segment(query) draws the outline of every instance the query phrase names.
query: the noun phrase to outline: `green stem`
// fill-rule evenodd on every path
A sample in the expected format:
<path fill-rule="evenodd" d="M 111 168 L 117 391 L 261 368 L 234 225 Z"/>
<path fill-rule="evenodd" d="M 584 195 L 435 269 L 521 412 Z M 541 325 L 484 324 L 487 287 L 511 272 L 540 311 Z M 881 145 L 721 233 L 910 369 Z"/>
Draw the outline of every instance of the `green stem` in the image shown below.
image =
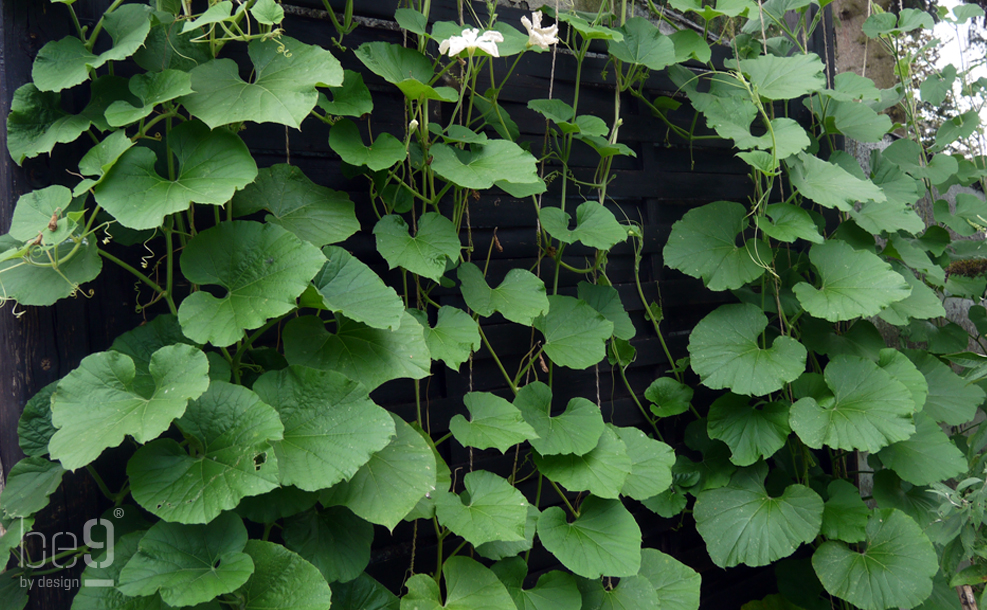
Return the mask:
<path fill-rule="evenodd" d="M 100 490 L 107 498 L 113 500 L 116 496 L 108 488 L 103 480 L 92 465 L 90 464 L 85 467 L 92 477 Z"/>
<path fill-rule="evenodd" d="M 630 395 L 645 419 L 651 426 L 654 431 L 656 436 L 659 440 L 663 441 L 663 438 L 653 418 L 642 405 L 627 378 L 624 367 L 617 363 L 617 367 L 620 372 L 621 377 L 630 394 Z"/>
<path fill-rule="evenodd" d="M 546 477 L 549 482 L 563 501 L 575 519 L 579 517 L 579 512 L 574 509 L 574 508 L 558 485 L 551 479 Z"/>
<path fill-rule="evenodd" d="M 126 270 L 164 297 L 168 303 L 172 314 L 177 315 L 177 309 L 166 290 L 153 281 L 145 275 L 138 271 L 133 267 L 105 251 L 100 248 L 98 251 L 100 255 Z"/>
<path fill-rule="evenodd" d="M 95 44 L 96 40 L 102 29 L 106 15 L 111 13 L 124 2 L 122 0 L 115 0 L 106 10 L 95 26 L 89 38 L 85 43 L 85 46 L 88 51 L 92 51 Z"/>
<path fill-rule="evenodd" d="M 508 384 L 512 392 L 516 395 L 518 390 L 512 379 L 507 372 L 499 358 L 496 354 L 482 329 L 482 327 L 478 322 L 477 326 L 479 333 L 484 344 L 487 348 Z"/>

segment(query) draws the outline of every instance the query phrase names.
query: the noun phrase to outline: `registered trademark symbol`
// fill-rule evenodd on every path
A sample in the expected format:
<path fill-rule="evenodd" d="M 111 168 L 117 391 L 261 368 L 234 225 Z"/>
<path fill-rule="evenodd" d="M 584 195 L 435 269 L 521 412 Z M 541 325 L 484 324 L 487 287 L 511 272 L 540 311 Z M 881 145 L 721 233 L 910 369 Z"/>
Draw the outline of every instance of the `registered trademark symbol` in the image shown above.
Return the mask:
<path fill-rule="evenodd" d="M 113 510 L 113 514 L 114 518 L 122 518 L 124 515 L 124 509 L 122 508 L 116 508 Z"/>

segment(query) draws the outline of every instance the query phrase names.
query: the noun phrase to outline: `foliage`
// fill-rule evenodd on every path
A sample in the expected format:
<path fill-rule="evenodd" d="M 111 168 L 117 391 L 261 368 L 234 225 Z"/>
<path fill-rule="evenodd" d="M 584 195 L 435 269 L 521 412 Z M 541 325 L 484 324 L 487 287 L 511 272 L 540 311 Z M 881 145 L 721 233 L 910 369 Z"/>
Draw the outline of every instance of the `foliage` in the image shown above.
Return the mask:
<path fill-rule="evenodd" d="M 946 296 L 982 296 L 984 265 L 978 242 L 951 239 L 942 225 L 971 236 L 986 225 L 983 198 L 971 195 L 955 209 L 939 203 L 929 228 L 916 210 L 951 184 L 984 184 L 985 160 L 940 152 L 975 131 L 961 118 L 929 144 L 917 131 L 916 102 L 909 86 L 880 91 L 866 78 L 838 75 L 830 88 L 821 59 L 801 46 L 821 20 L 813 2 L 670 2 L 702 20 L 725 19 L 739 28 L 729 61 L 716 66 L 706 43 L 691 31 L 665 36 L 649 20 L 615 15 L 615 1 L 595 12 L 552 15 L 564 36 L 537 16 L 524 22 L 529 36 L 504 21 L 430 24 L 428 0 L 400 9 L 395 19 L 409 32 L 407 47 L 379 40 L 348 50 L 342 43 L 355 26 L 349 1 L 331 50 L 287 37 L 276 0 L 212 1 L 198 14 L 186 2 L 113 3 L 92 30 L 80 27 L 71 0 L 49 10 L 72 19 L 78 34 L 44 45 L 34 64 L 33 81 L 18 88 L 7 124 L 9 153 L 18 164 L 71 142 L 90 147 L 79 163 L 80 183 L 37 190 L 20 198 L 0 256 L 1 294 L 23 305 L 47 305 L 76 294 L 109 263 L 134 275 L 154 295 L 140 307 L 161 313 L 32 398 L 17 429 L 27 458 L 14 466 L 2 496 L 3 550 L 15 550 L 68 471 L 86 468 L 114 507 L 147 517 L 117 527 L 115 565 L 88 562 L 87 576 L 113 580 L 114 587 L 82 589 L 73 607 L 134 608 L 181 606 L 256 608 L 697 609 L 700 576 L 672 557 L 643 547 L 637 505 L 696 526 L 717 566 L 777 566 L 781 592 L 750 607 L 912 607 L 941 596 L 942 583 L 983 583 L 986 426 L 979 425 L 987 358 L 965 351 L 967 338 L 942 320 Z M 630 239 L 638 273 L 645 241 L 640 226 L 620 219 L 608 194 L 616 157 L 636 154 L 620 140 L 622 102 L 634 96 L 681 140 L 725 139 L 749 168 L 752 190 L 747 201 L 716 201 L 691 210 L 674 224 L 663 254 L 666 265 L 730 297 L 698 323 L 684 352 L 673 354 L 662 334 L 661 304 L 647 301 L 639 273 L 635 285 L 649 328 L 637 328 L 607 274 L 608 252 Z M 543 148 L 524 142 L 499 97 L 525 53 L 545 51 L 565 44 L 581 66 L 592 48 L 608 50 L 614 122 L 580 112 L 581 71 L 571 99 L 533 99 L 528 109 L 546 119 Z M 374 223 L 359 222 L 353 202 L 288 164 L 259 169 L 239 133 L 249 122 L 326 132 L 330 148 L 365 182 Z M 468 211 L 480 192 L 504 193 L 533 205 L 539 217 L 538 268 L 491 272 L 488 249 L 473 243 Z M 405 520 L 437 532 L 434 571 L 410 574 L 400 591 L 390 592 L 365 572 L 377 524 L 391 531 Z M 491 355 L 509 390 L 501 394 L 470 392 L 452 421 L 436 422 L 421 413 L 422 380 L 443 366 L 459 371 L 481 348 Z M 640 409 L 645 430 L 612 424 L 596 402 L 578 395 L 564 403 L 552 383 L 556 367 L 592 370 L 607 358 Z M 877 12 L 864 27 L 906 66 L 925 51 L 907 46 L 903 35 L 930 23 L 908 8 L 898 16 Z M 895 126 L 879 111 L 901 104 L 912 131 L 872 160 L 869 173 L 835 147 L 837 135 L 877 141 Z M 518 455 L 511 472 L 452 472 L 442 457 L 448 443 Z M 633 339 L 654 333 L 671 365 L 645 389 L 633 387 L 624 372 L 634 358 Z M 373 79 L 402 102 L 409 123 L 401 133 L 374 133 L 374 97 L 364 81 Z M 650 99 L 644 83 L 664 69 L 710 130 L 673 119 L 674 99 Z M 521 358 L 500 358 L 486 333 L 491 317 L 525 328 L 533 342 Z M 372 392 L 387 382 L 412 388 L 419 408 L 411 417 L 379 407 Z M 22 607 L 27 593 L 10 583 L 57 568 L 48 562 L 10 568 L 0 581 L 5 607 Z M 351 237 L 374 243 L 399 291 L 346 249 Z M 566 569 L 526 580 L 528 554 L 538 544 Z M 860 497 L 857 452 L 869 452 L 876 483 L 868 505 Z M 61 106 L 61 90 L 89 91 L 91 101 L 76 115 Z M 591 178 L 570 165 L 577 144 L 598 155 Z M 941 98 L 941 74 L 921 86 L 923 99 Z M 137 250 L 143 242 L 154 252 L 144 271 L 131 264 Z M 684 438 L 661 438 L 662 425 L 680 419 Z M 575 295 L 559 289 L 562 274 L 582 276 Z M 566 250 L 591 253 L 581 270 L 563 259 Z M 902 337 L 889 350 L 871 320 Z M 336 56 L 349 53 L 365 72 L 344 71 Z M 126 459 L 125 473 L 101 459 L 107 449 Z M 787 9 L 803 14 L 803 33 L 790 30 Z M 987 311 L 974 307 L 969 321 L 987 331 Z M 698 384 L 715 393 L 711 405 L 694 401 Z M 811 125 L 791 120 L 798 104 L 810 109 Z M 439 305 L 440 289 L 458 297 Z"/>

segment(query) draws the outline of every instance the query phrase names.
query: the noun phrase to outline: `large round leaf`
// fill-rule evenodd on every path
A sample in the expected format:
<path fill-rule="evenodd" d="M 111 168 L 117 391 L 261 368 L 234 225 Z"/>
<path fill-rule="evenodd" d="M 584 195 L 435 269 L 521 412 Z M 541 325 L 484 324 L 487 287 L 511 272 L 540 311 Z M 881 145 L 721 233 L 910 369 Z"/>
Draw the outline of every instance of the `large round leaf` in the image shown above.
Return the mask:
<path fill-rule="evenodd" d="M 813 555 L 812 564 L 821 582 L 828 592 L 866 610 L 881 610 L 894 607 L 912 608 L 922 602 L 932 591 L 932 580 L 938 569 L 937 555 L 931 543 L 916 523 L 902 512 L 894 509 L 881 509 L 874 512 L 867 524 L 866 548 L 862 553 L 852 550 L 840 542 L 829 541 L 822 544 Z"/>
<path fill-rule="evenodd" d="M 280 545 L 260 540 L 249 540 L 243 551 L 250 556 L 255 566 L 254 573 L 246 583 L 235 592 L 236 596 L 243 600 L 243 610 L 326 610 L 331 605 L 331 590 L 318 569 L 298 555 Z"/>
<path fill-rule="evenodd" d="M 514 400 L 514 404 L 521 412 L 525 420 L 535 431 L 538 437 L 531 440 L 532 447 L 542 455 L 573 454 L 582 455 L 594 449 L 597 445 L 605 427 L 600 410 L 595 404 L 581 397 L 571 399 L 563 413 L 555 416 L 551 415 L 552 392 L 548 386 L 540 382 L 533 382 L 521 388 Z"/>
<path fill-rule="evenodd" d="M 158 158 L 150 148 L 134 147 L 123 153 L 94 190 L 95 201 L 126 227 L 134 229 L 152 229 L 161 225 L 167 215 L 186 210 L 191 203 L 221 205 L 230 200 L 236 190 L 248 185 L 257 175 L 257 167 L 246 146 L 238 135 L 227 130 L 212 131 L 201 122 L 192 120 L 182 124 L 172 130 L 169 136 L 169 145 L 177 160 L 176 177 L 172 180 L 157 174 Z"/>
<path fill-rule="evenodd" d="M 710 437 L 724 442 L 732 449 L 731 461 L 738 466 L 750 466 L 762 458 L 769 458 L 784 445 L 791 430 L 789 426 L 789 408 L 787 403 L 778 402 L 766 403 L 762 401 L 751 407 L 748 398 L 731 394 L 727 394 L 714 401 L 710 408 L 708 418 L 708 432 Z"/>
<path fill-rule="evenodd" d="M 818 289 L 804 282 L 797 284 L 793 289 L 799 301 L 810 314 L 833 322 L 874 315 L 892 303 L 903 300 L 910 295 L 911 287 L 904 278 L 872 252 L 854 250 L 847 242 L 832 240 L 826 243 L 813 245 L 808 256 L 819 273 L 820 285 Z"/>
<path fill-rule="evenodd" d="M 740 70 L 749 77 L 755 92 L 761 96 L 771 100 L 789 99 L 799 97 L 826 86 L 824 67 L 818 56 L 810 54 L 800 54 L 789 57 L 782 57 L 766 54 L 752 59 L 744 59 L 739 62 Z"/>
<path fill-rule="evenodd" d="M 541 473 L 571 491 L 587 491 L 598 497 L 616 499 L 632 469 L 632 461 L 628 454 L 627 447 L 615 432 L 613 427 L 606 427 L 594 450 L 581 455 L 568 454 L 543 456 L 535 454 L 534 462 Z"/>
<path fill-rule="evenodd" d="M 148 369 L 150 373 L 149 383 L 138 383 L 135 377 L 135 365 L 131 358 L 119 352 L 102 352 L 86 357 L 75 370 L 60 381 L 52 398 L 52 421 L 58 429 L 48 444 L 52 459 L 60 460 L 66 469 L 73 470 L 92 462 L 105 448 L 118 446 L 128 434 L 142 444 L 155 438 L 167 429 L 173 420 L 184 413 L 189 400 L 199 397 L 209 386 L 207 358 L 201 351 L 189 345 L 171 345 L 157 350 L 151 358 Z"/>
<path fill-rule="evenodd" d="M 830 392 L 819 390 L 811 396 L 800 399 L 791 406 L 790 423 L 793 431 L 810 447 L 820 448 L 824 445 L 838 449 L 876 451 L 892 443 L 905 440 L 913 434 L 915 429 L 912 420 L 915 403 L 911 393 L 904 385 L 871 361 L 851 356 L 837 356 L 830 361 L 824 372 L 825 383 Z"/>
<path fill-rule="evenodd" d="M 581 505 L 579 518 L 567 523 L 565 511 L 558 507 L 547 508 L 540 516 L 537 527 L 538 535 L 545 547 L 566 567 L 576 574 L 588 578 L 598 578 L 602 575 L 623 577 L 637 575 L 641 565 L 641 532 L 634 518 L 619 500 L 609 500 L 588 496 Z"/>
<path fill-rule="evenodd" d="M 339 372 L 372 391 L 385 382 L 399 378 L 422 379 L 430 374 L 431 362 L 421 325 L 407 312 L 402 315 L 400 327 L 395 330 L 375 329 L 337 313 L 336 334 L 329 334 L 323 321 L 315 317 L 295 318 L 286 325 L 284 330 L 285 356 L 289 363 Z"/>
<path fill-rule="evenodd" d="M 553 295 L 549 297 L 549 309 L 548 313 L 535 319 L 532 325 L 545 336 L 544 353 L 556 364 L 577 369 L 587 368 L 601 361 L 605 356 L 605 342 L 613 335 L 613 323 L 605 318 L 584 301 L 566 296 Z"/>
<path fill-rule="evenodd" d="M 267 372 L 255 382 L 253 389 L 263 401 L 276 409 L 284 426 L 283 438 L 272 443 L 278 462 L 281 483 L 309 491 L 318 491 L 350 478 L 377 452 L 384 448 L 394 436 L 395 426 L 389 414 L 371 400 L 363 386 L 333 371 L 323 371 L 294 365 L 282 370 Z"/>
<path fill-rule="evenodd" d="M 239 517 L 231 513 L 224 513 L 208 524 L 200 525 L 186 525 L 161 521 L 151 527 L 140 541 L 138 550 L 126 564 L 120 574 L 119 590 L 129 596 L 147 596 L 159 592 L 166 603 L 172 606 L 196 605 L 232 591 L 243 585 L 254 571 L 253 560 L 242 551 L 247 542 L 247 531 Z"/>
<path fill-rule="evenodd" d="M 459 260 L 461 244 L 454 225 L 450 220 L 435 212 L 424 213 L 418 220 L 415 236 L 409 234 L 409 227 L 402 217 L 395 215 L 386 215 L 378 222 L 373 231 L 376 237 L 377 249 L 387 262 L 390 268 L 401 267 L 413 273 L 438 281 L 445 271 L 448 262 L 455 263 Z"/>
<path fill-rule="evenodd" d="M 536 318 L 550 310 L 544 283 L 537 276 L 523 269 L 511 269 L 498 288 L 490 288 L 478 266 L 465 261 L 458 267 L 457 274 L 462 284 L 462 295 L 468 307 L 483 317 L 491 316 L 495 312 L 500 312 L 504 318 L 522 325 L 530 326 Z"/>
<path fill-rule="evenodd" d="M 763 395 L 777 390 L 801 375 L 805 368 L 806 350 L 800 343 L 788 337 L 777 337 L 769 348 L 763 350 L 759 343 L 759 335 L 767 328 L 768 320 L 757 306 L 747 304 L 722 305 L 698 323 L 691 334 L 688 348 L 693 369 L 701 376 L 704 385 L 716 389 L 728 389 L 740 395 Z"/>
<path fill-rule="evenodd" d="M 770 497 L 763 484 L 768 468 L 761 461 L 757 465 L 739 470 L 726 487 L 702 492 L 698 495 L 694 509 L 697 529 L 705 541 L 711 558 L 719 567 L 729 567 L 743 563 L 750 566 L 762 566 L 792 554 L 802 544 L 812 541 L 820 531 L 824 507 L 823 501 L 813 490 L 801 485 L 789 485 L 781 497 Z"/>
<path fill-rule="evenodd" d="M 465 491 L 461 497 L 451 492 L 439 491 L 434 497 L 437 517 L 440 523 L 475 546 L 494 541 L 515 542 L 524 541 L 524 536 L 528 502 L 521 493 L 506 480 L 489 471 L 480 470 L 466 474 L 463 480 Z"/>
<path fill-rule="evenodd" d="M 538 434 L 525 420 L 520 410 L 505 399 L 489 393 L 479 392 L 466 394 L 463 401 L 470 413 L 469 421 L 461 415 L 456 415 L 450 420 L 449 427 L 453 435 L 462 445 L 481 449 L 496 448 L 503 453 L 513 446 L 528 440 L 538 438 Z"/>
<path fill-rule="evenodd" d="M 270 444 L 282 437 L 283 427 L 276 412 L 248 388 L 214 380 L 207 392 L 191 403 L 178 423 L 194 450 L 194 455 L 190 455 L 174 440 L 162 439 L 144 446 L 135 453 L 127 467 L 134 499 L 146 509 L 165 520 L 186 523 L 208 523 L 222 511 L 234 508 L 242 498 L 267 492 L 278 486 L 278 465 Z"/>
<path fill-rule="evenodd" d="M 191 71 L 193 94 L 180 99 L 181 103 L 192 113 L 212 128 L 230 123 L 246 121 L 279 123 L 296 129 L 318 102 L 317 86 L 340 86 L 343 81 L 343 68 L 330 52 L 316 46 L 304 44 L 292 38 L 282 36 L 275 40 L 257 39 L 249 44 L 248 53 L 254 66 L 254 79 L 249 84 L 240 78 L 237 63 L 230 59 L 216 59 L 200 65 Z"/>
<path fill-rule="evenodd" d="M 332 190 L 314 183 L 297 167 L 283 163 L 259 170 L 256 179 L 233 197 L 234 212 L 239 216 L 263 210 L 270 212 L 266 220 L 289 230 L 301 239 L 320 247 L 345 240 L 361 228 L 354 212 L 354 205 L 346 193 Z"/>
<path fill-rule="evenodd" d="M 336 485 L 322 494 L 322 502 L 324 506 L 339 505 L 345 506 L 364 519 L 391 529 L 414 508 L 422 497 L 436 489 L 436 462 L 432 450 L 421 435 L 397 416 L 392 415 L 396 428 L 396 437 L 383 449 L 372 456 L 368 463 L 362 466 L 352 478 Z"/>
<path fill-rule="evenodd" d="M 178 314 L 184 333 L 195 341 L 225 347 L 243 338 L 244 331 L 261 326 L 267 319 L 285 314 L 296 306 L 295 299 L 302 293 L 325 262 L 325 258 L 317 248 L 278 226 L 247 221 L 225 222 L 197 234 L 186 247 L 181 258 L 181 268 L 187 279 L 192 283 L 218 285 L 229 291 L 220 299 L 205 291 L 195 292 L 182 302 Z"/>
<path fill-rule="evenodd" d="M 663 253 L 665 264 L 693 277 L 701 278 L 710 290 L 721 290 L 736 289 L 761 276 L 772 258 L 770 253 L 759 240 L 748 240 L 742 246 L 737 246 L 737 237 L 747 225 L 747 211 L 740 203 L 717 201 L 689 211 L 674 224 Z"/>
<path fill-rule="evenodd" d="M 310 510 L 286 520 L 282 534 L 286 547 L 300 555 L 319 569 L 327 582 L 349 582 L 360 576 L 370 560 L 374 530 L 371 524 L 356 516 L 346 507 L 329 507 L 319 510 Z"/>

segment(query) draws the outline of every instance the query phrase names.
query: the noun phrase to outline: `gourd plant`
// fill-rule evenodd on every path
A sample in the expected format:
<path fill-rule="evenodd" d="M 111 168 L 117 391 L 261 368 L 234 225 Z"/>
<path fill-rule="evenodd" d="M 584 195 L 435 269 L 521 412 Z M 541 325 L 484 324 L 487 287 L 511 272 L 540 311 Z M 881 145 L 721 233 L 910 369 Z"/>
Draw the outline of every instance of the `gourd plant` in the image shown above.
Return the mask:
<path fill-rule="evenodd" d="M 0 501 L 6 530 L 0 546 L 23 559 L 0 576 L 3 604 L 21 609 L 28 599 L 23 580 L 55 572 L 63 563 L 31 557 L 22 539 L 68 470 L 86 469 L 109 499 L 111 531 L 57 557 L 88 556 L 81 580 L 112 585 L 82 587 L 73 608 L 232 607 L 245 608 L 595 608 L 695 609 L 699 602 L 699 575 L 676 559 L 643 545 L 631 500 L 667 518 L 690 512 L 714 562 L 721 566 L 775 564 L 783 599 L 758 600 L 753 606 L 914 607 L 942 590 L 960 561 L 978 552 L 974 511 L 940 517 L 925 485 L 953 495 L 948 479 L 980 466 L 981 440 L 950 439 L 938 424 L 970 428 L 983 401 L 981 356 L 965 352 L 967 335 L 943 319 L 943 295 L 981 296 L 985 282 L 975 275 L 978 242 L 953 240 L 938 223 L 971 235 L 987 212 L 975 195 L 953 209 L 937 203 L 928 229 L 914 207 L 923 193 L 983 179 L 983 163 L 933 153 L 907 137 L 873 158 L 869 173 L 834 146 L 836 134 L 875 141 L 894 127 L 878 110 L 910 100 L 911 88 L 880 91 L 868 79 L 840 74 L 829 87 L 819 58 L 799 47 L 820 20 L 813 4 L 799 1 L 672 3 L 705 19 L 728 17 L 745 24 L 729 63 L 698 74 L 680 64 L 712 61 L 709 46 L 693 31 L 662 35 L 653 23 L 606 2 L 598 12 L 552 15 L 565 24 L 562 42 L 579 61 L 573 99 L 532 99 L 528 107 L 546 120 L 545 144 L 525 147 L 500 97 L 523 53 L 549 51 L 559 32 L 534 14 L 520 29 L 497 19 L 493 2 L 483 23 L 429 23 L 430 0 L 397 11 L 408 44 L 377 41 L 346 49 L 353 5 L 336 25 L 335 52 L 288 37 L 282 7 L 272 0 L 191 2 L 157 0 L 149 5 L 116 0 L 90 31 L 77 21 L 71 2 L 59 2 L 78 34 L 44 45 L 8 117 L 8 148 L 17 163 L 80 140 L 79 183 L 43 188 L 21 197 L 3 242 L 0 281 L 5 297 L 24 306 L 45 306 L 82 292 L 106 262 L 133 274 L 142 286 L 140 307 L 164 312 L 122 336 L 28 402 L 18 430 L 26 458 L 14 466 Z M 634 152 L 619 141 L 621 102 L 629 94 L 649 106 L 677 137 L 731 139 L 752 171 L 753 197 L 698 207 L 675 224 L 664 252 L 665 264 L 735 297 L 698 323 L 685 354 L 673 354 L 661 335 L 661 303 L 643 303 L 673 369 L 642 392 L 647 431 L 613 425 L 587 396 L 552 402 L 555 368 L 591 370 L 606 358 L 638 401 L 627 375 L 636 330 L 607 275 L 608 250 L 629 239 L 640 263 L 641 227 L 619 222 L 607 195 L 614 157 Z M 358 222 L 353 202 L 286 163 L 259 169 L 238 132 L 248 122 L 328 130 L 329 146 L 366 184 L 374 226 Z M 405 380 L 421 401 L 420 381 L 441 365 L 460 370 L 480 348 L 493 357 L 510 394 L 471 392 L 450 422 L 401 417 L 378 406 L 369 393 L 388 381 Z M 478 193 L 495 189 L 531 203 L 539 218 L 539 266 L 488 279 L 490 249 L 473 245 L 468 209 Z M 435 565 L 392 592 L 365 573 L 376 524 L 391 530 L 405 519 L 435 530 Z M 609 53 L 615 89 L 613 121 L 579 113 L 581 67 L 593 44 Z M 407 129 L 365 140 L 358 122 L 375 110 L 363 76 L 373 73 L 404 100 Z M 441 456 L 444 442 L 519 455 L 508 477 L 477 468 L 455 477 Z M 649 100 L 645 80 L 665 69 L 713 132 L 701 134 L 668 117 L 676 99 Z M 516 362 L 498 357 L 480 322 L 497 315 L 532 331 L 532 348 Z M 338 244 L 370 233 L 399 290 Z M 873 17 L 867 31 L 893 48 L 923 14 Z M 529 582 L 527 559 L 536 543 L 555 556 L 561 567 Z M 866 505 L 858 488 L 858 451 L 870 452 L 876 505 Z M 661 438 L 662 418 L 690 418 L 678 456 Z M 595 149 L 600 163 L 590 177 L 569 166 L 576 144 Z M 60 90 L 89 87 L 90 102 L 76 115 L 62 109 Z M 901 330 L 902 349 L 886 348 L 872 317 Z M 810 129 L 787 117 L 799 98 L 815 117 Z M 709 405 L 691 404 L 696 383 L 723 392 Z M 584 269 L 563 257 L 579 244 L 593 253 Z M 586 276 L 574 297 L 559 288 L 566 273 Z M 344 71 L 333 53 L 351 53 L 366 72 Z M 456 288 L 466 308 L 439 303 L 438 292 Z M 782 15 L 790 9 L 805 17 L 803 31 L 792 31 Z M 98 460 L 107 450 L 125 459 L 125 472 L 107 472 L 118 461 Z M 245 47 L 252 72 L 230 59 Z M 111 241 L 141 254 L 118 257 Z M 537 482 L 529 496 L 518 490 L 525 479 Z M 559 206 L 547 205 L 549 181 Z M 971 369 L 964 380 L 948 364 Z"/>

